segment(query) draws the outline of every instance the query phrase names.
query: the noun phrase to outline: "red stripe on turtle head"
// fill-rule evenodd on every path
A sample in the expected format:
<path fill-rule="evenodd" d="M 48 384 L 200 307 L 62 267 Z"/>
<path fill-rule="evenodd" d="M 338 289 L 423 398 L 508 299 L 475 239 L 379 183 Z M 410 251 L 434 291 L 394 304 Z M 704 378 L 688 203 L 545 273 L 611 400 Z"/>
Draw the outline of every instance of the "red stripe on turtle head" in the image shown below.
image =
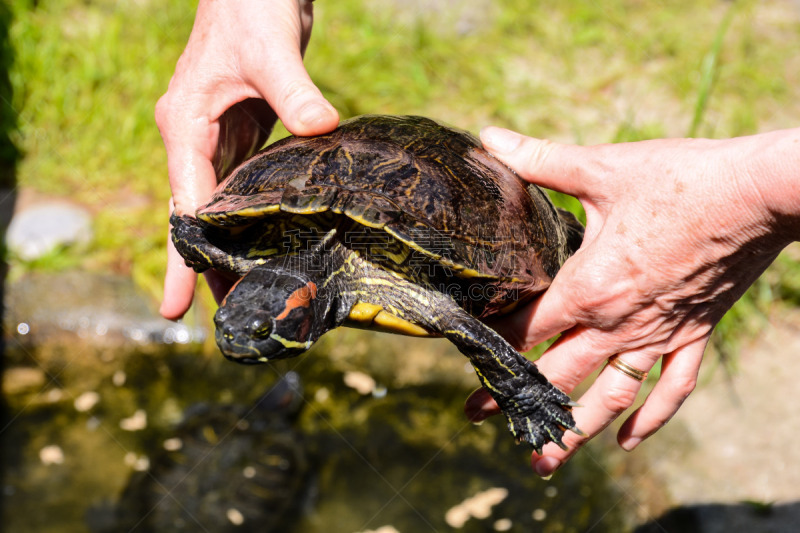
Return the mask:
<path fill-rule="evenodd" d="M 292 292 L 286 300 L 286 305 L 284 309 L 276 318 L 276 320 L 281 320 L 287 317 L 292 310 L 299 307 L 309 307 L 311 300 L 316 297 L 317 289 L 316 283 L 309 282 L 308 283 Z"/>
<path fill-rule="evenodd" d="M 220 307 L 225 306 L 230 295 L 244 278 L 244 276 L 240 278 L 231 286 L 231 287 L 226 295 L 223 299 L 220 304 Z"/>

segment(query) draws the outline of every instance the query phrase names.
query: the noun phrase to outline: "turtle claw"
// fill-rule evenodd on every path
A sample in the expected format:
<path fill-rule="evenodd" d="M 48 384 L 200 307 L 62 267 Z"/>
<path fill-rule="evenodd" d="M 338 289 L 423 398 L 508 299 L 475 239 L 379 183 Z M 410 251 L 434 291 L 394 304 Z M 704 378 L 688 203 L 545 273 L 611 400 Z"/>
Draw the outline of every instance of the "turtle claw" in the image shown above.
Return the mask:
<path fill-rule="evenodd" d="M 577 427 L 568 428 L 568 429 L 580 437 L 584 438 L 588 438 L 589 436 L 588 434 L 582 431 L 578 428 Z"/>
<path fill-rule="evenodd" d="M 501 409 L 506 416 L 509 428 L 517 443 L 526 442 L 532 446 L 537 454 L 541 454 L 543 446 L 552 441 L 565 451 L 569 448 L 562 440 L 563 435 L 569 430 L 581 436 L 586 435 L 576 427 L 571 412 L 571 401 L 559 390 L 551 386 L 543 390 L 539 387 L 535 386 L 500 403 Z"/>

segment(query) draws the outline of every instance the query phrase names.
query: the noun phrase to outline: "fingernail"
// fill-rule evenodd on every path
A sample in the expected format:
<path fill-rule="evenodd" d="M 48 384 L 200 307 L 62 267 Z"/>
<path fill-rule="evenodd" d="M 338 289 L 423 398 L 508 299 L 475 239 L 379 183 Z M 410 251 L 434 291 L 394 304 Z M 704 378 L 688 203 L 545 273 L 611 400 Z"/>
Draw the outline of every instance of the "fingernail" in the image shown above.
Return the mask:
<path fill-rule="evenodd" d="M 521 135 L 512 131 L 502 128 L 489 126 L 482 129 L 480 133 L 481 140 L 486 147 L 495 152 L 502 153 L 508 153 L 512 152 L 519 147 L 522 139 Z"/>
<path fill-rule="evenodd" d="M 324 120 L 329 113 L 328 107 L 316 102 L 311 102 L 305 106 L 298 112 L 298 120 L 307 126 L 312 126 L 321 121 Z"/>
<path fill-rule="evenodd" d="M 632 437 L 625 440 L 625 441 L 619 444 L 625 451 L 631 451 L 639 445 L 642 441 L 642 439 L 637 437 Z"/>
<path fill-rule="evenodd" d="M 535 473 L 544 479 L 548 479 L 561 465 L 561 461 L 553 457 L 543 456 L 537 460 L 533 466 Z"/>

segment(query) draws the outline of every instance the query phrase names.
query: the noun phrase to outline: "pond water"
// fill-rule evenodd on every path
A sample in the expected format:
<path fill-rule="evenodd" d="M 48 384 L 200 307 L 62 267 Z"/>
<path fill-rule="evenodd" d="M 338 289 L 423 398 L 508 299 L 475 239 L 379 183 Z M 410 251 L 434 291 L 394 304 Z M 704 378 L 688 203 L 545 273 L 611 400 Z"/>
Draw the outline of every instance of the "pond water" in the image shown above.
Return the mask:
<path fill-rule="evenodd" d="M 5 418 L 3 434 L 2 522 L 6 531 L 69 532 L 152 531 L 422 532 L 427 531 L 624 531 L 625 506 L 619 483 L 612 479 L 598 452 L 580 454 L 548 481 L 537 478 L 529 469 L 529 449 L 515 444 L 499 418 L 477 426 L 465 422 L 462 403 L 478 382 L 461 357 L 446 341 L 406 338 L 344 329 L 325 336 L 309 354 L 274 365 L 242 366 L 223 360 L 196 328 L 185 343 L 136 342 L 122 334 L 114 342 L 74 330 L 46 336 L 30 310 L 27 328 L 12 328 L 7 340 L 4 380 Z M 293 404 L 258 401 L 289 372 L 301 382 Z M 8 309 L 6 323 L 22 324 L 19 312 Z M 137 311 L 127 319 L 146 321 Z M 118 308 L 121 299 L 111 297 L 112 307 Z"/>

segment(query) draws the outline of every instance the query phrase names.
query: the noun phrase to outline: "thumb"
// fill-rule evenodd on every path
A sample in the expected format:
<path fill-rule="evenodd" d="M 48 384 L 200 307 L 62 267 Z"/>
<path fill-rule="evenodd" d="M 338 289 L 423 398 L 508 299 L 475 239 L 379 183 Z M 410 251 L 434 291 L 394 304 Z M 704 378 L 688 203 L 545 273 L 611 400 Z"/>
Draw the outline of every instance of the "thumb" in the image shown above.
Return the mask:
<path fill-rule="evenodd" d="M 482 129 L 479 136 L 485 148 L 524 179 L 550 189 L 574 196 L 584 196 L 586 189 L 584 182 L 585 178 L 579 165 L 586 157 L 588 149 L 580 146 L 563 144 L 528 137 L 507 129 L 489 126 Z"/>
<path fill-rule="evenodd" d="M 300 50 L 292 41 L 280 40 L 274 43 L 272 52 L 265 64 L 259 65 L 252 70 L 248 81 L 270 105 L 289 131 L 296 135 L 311 135 L 327 133 L 337 126 L 339 119 L 338 112 L 324 97 L 309 76 L 303 64 Z"/>

